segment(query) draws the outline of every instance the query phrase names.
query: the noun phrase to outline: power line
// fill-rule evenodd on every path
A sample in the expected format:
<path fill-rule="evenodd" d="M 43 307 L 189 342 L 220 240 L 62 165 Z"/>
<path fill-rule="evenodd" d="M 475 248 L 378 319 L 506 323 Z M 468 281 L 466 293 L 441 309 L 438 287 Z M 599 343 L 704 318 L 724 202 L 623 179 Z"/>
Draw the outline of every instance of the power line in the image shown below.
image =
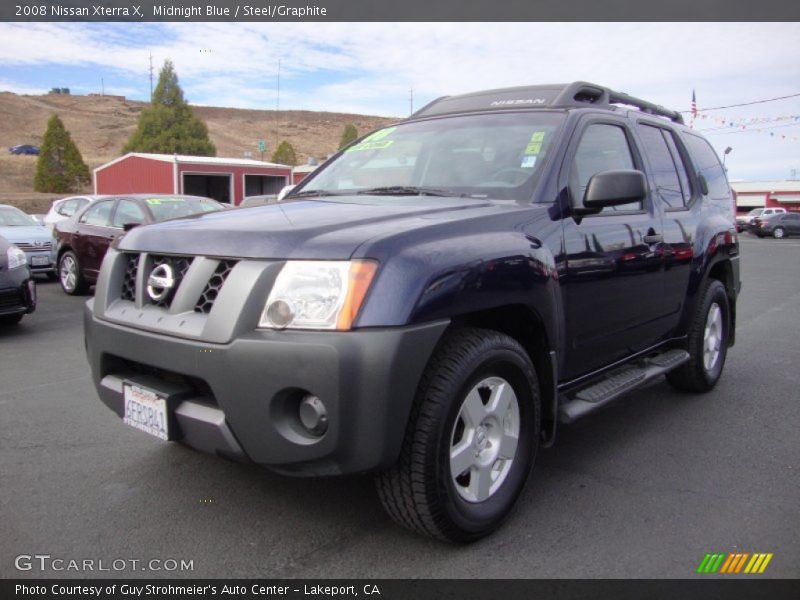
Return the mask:
<path fill-rule="evenodd" d="M 799 97 L 800 97 L 800 93 L 790 95 L 755 101 L 725 106 L 716 107 L 701 109 L 699 109 L 695 112 L 705 112 L 713 110 L 718 110 L 752 105 Z M 691 110 L 679 111 L 685 113 L 691 113 Z"/>
<path fill-rule="evenodd" d="M 779 125 L 771 127 L 749 128 L 743 129 L 737 128 L 732 131 L 704 130 L 697 130 L 698 132 L 705 131 L 707 135 L 724 135 L 738 133 L 750 133 L 786 127 L 796 126 L 799 125 L 794 123 L 792 124 Z M 735 128 L 724 128 L 727 129 L 733 129 Z"/>

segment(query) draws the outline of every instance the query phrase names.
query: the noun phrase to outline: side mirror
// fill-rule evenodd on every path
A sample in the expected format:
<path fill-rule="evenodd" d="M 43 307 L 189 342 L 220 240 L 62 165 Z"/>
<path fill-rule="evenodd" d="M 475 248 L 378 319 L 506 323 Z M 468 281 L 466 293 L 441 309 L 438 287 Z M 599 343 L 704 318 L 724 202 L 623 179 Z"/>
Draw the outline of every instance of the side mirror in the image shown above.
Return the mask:
<path fill-rule="evenodd" d="M 279 202 L 283 200 L 285 196 L 293 190 L 296 186 L 294 185 L 287 185 L 282 188 L 279 193 L 277 197 L 277 202 Z"/>
<path fill-rule="evenodd" d="M 647 183 L 643 172 L 636 170 L 611 170 L 598 173 L 591 177 L 586 188 L 583 199 L 583 208 L 593 211 L 606 207 L 626 204 L 643 201 L 647 194 Z"/>

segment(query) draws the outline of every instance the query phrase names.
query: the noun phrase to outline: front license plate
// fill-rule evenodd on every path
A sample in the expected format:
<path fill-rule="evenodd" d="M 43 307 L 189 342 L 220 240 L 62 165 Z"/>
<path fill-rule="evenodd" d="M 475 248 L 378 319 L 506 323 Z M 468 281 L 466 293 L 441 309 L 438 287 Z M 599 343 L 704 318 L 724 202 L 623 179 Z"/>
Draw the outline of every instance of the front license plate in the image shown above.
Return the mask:
<path fill-rule="evenodd" d="M 31 266 L 45 266 L 50 264 L 50 258 L 47 256 L 31 256 Z"/>
<path fill-rule="evenodd" d="M 130 383 L 123 383 L 125 410 L 123 421 L 127 424 L 163 440 L 168 440 L 168 413 L 165 399 L 154 392 Z"/>

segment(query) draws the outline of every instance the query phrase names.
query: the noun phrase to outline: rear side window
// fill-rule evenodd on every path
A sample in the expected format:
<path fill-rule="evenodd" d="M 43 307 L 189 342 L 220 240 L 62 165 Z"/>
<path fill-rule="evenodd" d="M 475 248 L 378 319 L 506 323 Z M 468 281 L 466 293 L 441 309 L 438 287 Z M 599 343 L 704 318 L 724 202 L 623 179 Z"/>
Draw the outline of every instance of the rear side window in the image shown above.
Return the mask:
<path fill-rule="evenodd" d="M 112 210 L 114 202 L 112 201 L 107 201 L 103 202 L 100 202 L 92 206 L 84 213 L 80 219 L 80 222 L 88 225 L 105 226 L 109 225 Z"/>
<path fill-rule="evenodd" d="M 620 126 L 604 124 L 591 124 L 583 133 L 573 163 L 570 173 L 570 192 L 574 197 L 583 198 L 588 183 L 592 176 L 600 172 L 611 170 L 634 169 L 634 162 L 624 129 Z M 608 213 L 618 211 L 637 211 L 643 208 L 642 202 L 637 202 L 617 206 L 605 207 L 601 213 Z"/>
<path fill-rule="evenodd" d="M 690 197 L 688 186 L 688 179 L 679 154 L 674 155 L 669 145 L 670 133 L 658 127 L 640 124 L 638 130 L 643 143 L 643 150 L 648 160 L 658 196 L 667 208 L 680 208 L 686 205 Z M 679 162 L 683 177 L 679 175 L 679 168 L 675 159 Z"/>
<path fill-rule="evenodd" d="M 727 199 L 730 193 L 730 189 L 723 169 L 715 152 L 711 146 L 705 139 L 688 133 L 684 138 L 696 167 L 699 174 L 703 175 L 708 185 L 709 191 L 709 196 L 714 199 Z"/>

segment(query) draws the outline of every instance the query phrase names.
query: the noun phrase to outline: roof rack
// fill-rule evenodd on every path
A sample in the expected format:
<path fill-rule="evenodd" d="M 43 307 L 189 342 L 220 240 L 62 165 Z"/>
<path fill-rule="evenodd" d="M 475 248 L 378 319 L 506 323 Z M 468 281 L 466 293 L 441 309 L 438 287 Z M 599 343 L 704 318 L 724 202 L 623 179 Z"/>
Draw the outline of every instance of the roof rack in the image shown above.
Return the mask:
<path fill-rule="evenodd" d="M 542 107 L 577 108 L 589 105 L 610 108 L 614 105 L 632 106 L 648 114 L 665 117 L 677 123 L 683 123 L 683 117 L 680 113 L 629 95 L 606 87 L 582 81 L 566 84 L 558 84 L 497 89 L 454 96 L 444 96 L 431 102 L 411 115 L 411 119 L 428 116 L 487 110 L 495 110 Z"/>

